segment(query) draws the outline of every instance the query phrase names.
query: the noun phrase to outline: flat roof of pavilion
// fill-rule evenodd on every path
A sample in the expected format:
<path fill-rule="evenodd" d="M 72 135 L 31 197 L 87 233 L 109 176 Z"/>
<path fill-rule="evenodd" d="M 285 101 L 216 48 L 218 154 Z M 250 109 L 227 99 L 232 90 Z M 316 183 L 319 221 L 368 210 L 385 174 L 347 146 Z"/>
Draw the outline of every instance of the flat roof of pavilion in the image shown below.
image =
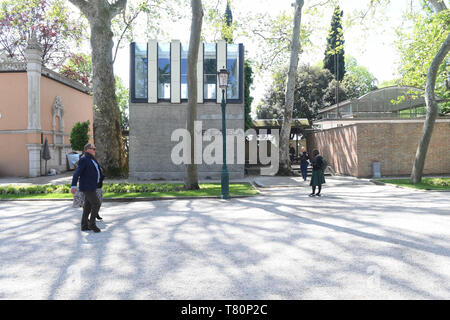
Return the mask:
<path fill-rule="evenodd" d="M 424 97 L 425 90 L 409 86 L 390 86 L 371 91 L 358 98 L 343 101 L 325 108 L 319 110 L 319 115 L 339 108 L 340 109 L 348 105 L 352 105 L 353 109 L 353 112 L 365 111 L 370 111 L 374 107 L 378 108 L 383 105 L 383 111 L 389 111 L 389 112 L 424 106 L 426 105 Z M 436 95 L 435 96 L 438 103 L 447 101 Z M 404 98 L 395 103 L 391 102 L 403 96 Z"/>
<path fill-rule="evenodd" d="M 252 122 L 254 130 L 255 129 L 280 129 L 282 125 L 283 120 L 281 119 L 259 119 L 257 120 L 253 120 Z M 291 129 L 294 128 L 305 128 L 310 127 L 310 124 L 307 118 L 295 118 L 297 119 L 292 119 L 291 125 Z"/>

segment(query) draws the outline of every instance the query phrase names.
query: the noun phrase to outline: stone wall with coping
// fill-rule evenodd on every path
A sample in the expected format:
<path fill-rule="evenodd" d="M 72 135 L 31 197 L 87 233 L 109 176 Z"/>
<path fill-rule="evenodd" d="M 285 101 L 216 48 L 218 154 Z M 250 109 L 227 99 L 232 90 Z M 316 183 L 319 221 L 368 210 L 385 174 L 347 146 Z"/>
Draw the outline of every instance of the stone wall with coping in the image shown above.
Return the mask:
<path fill-rule="evenodd" d="M 308 133 L 307 139 L 309 152 L 316 148 L 323 154 L 336 173 L 364 178 L 373 177 L 373 162 L 380 162 L 381 176 L 407 176 L 411 174 L 413 162 L 423 127 L 423 120 L 407 121 L 384 121 L 380 120 L 364 123 L 354 123 L 350 125 L 332 128 Z M 424 170 L 424 175 L 433 175 L 450 174 L 450 119 L 437 119 L 434 128 L 426 158 Z"/>

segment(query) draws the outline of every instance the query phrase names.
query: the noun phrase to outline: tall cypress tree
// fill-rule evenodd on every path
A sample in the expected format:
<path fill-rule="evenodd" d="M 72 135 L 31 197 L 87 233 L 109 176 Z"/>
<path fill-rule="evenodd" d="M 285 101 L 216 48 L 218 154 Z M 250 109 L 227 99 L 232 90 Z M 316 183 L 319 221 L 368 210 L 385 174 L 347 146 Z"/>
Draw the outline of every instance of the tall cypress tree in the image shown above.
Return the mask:
<path fill-rule="evenodd" d="M 249 60 L 245 59 L 244 62 L 244 101 L 245 123 L 245 130 L 252 128 L 251 105 L 254 98 L 250 94 L 250 88 L 253 82 L 253 72 L 251 64 Z M 233 21 L 232 12 L 230 6 L 230 0 L 228 0 L 226 10 L 224 16 L 224 20 L 222 24 L 222 39 L 229 43 L 233 43 L 233 29 L 232 25 Z"/>
<path fill-rule="evenodd" d="M 232 43 L 233 41 L 233 30 L 232 25 L 233 21 L 232 12 L 230 6 L 230 1 L 228 0 L 226 10 L 224 16 L 224 21 L 222 24 L 222 28 L 221 33 L 222 31 L 222 38 L 228 43 Z"/>
<path fill-rule="evenodd" d="M 325 52 L 324 64 L 324 68 L 329 70 L 335 77 L 338 81 L 342 80 L 345 74 L 344 49 L 344 41 L 343 34 L 342 21 L 343 11 L 337 6 L 334 10 L 333 16 L 331 21 L 331 25 L 328 37 L 327 38 L 327 44 Z"/>

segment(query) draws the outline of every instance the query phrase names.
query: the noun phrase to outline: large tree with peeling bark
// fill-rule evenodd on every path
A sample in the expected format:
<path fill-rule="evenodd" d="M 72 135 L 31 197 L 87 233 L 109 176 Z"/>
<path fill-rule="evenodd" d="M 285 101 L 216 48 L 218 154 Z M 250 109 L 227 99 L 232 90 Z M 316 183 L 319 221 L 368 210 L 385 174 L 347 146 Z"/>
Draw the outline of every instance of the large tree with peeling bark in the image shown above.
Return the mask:
<path fill-rule="evenodd" d="M 421 182 L 426 156 L 431 138 L 438 111 L 438 107 L 435 96 L 435 92 L 436 79 L 439 67 L 446 57 L 450 50 L 450 34 L 449 30 L 446 30 L 447 36 L 431 63 L 427 75 L 425 89 L 425 100 L 427 108 L 426 118 L 417 150 L 414 161 L 410 179 L 412 183 L 417 183 Z M 431 6 L 436 14 L 448 9 L 443 1 L 437 0 L 428 0 L 428 2 Z"/>
<path fill-rule="evenodd" d="M 190 133 L 191 139 L 190 163 L 186 164 L 185 169 L 185 174 L 184 185 L 185 189 L 190 190 L 199 189 L 197 166 L 194 161 L 195 155 L 195 145 L 203 141 L 195 141 L 194 123 L 197 119 L 197 65 L 200 42 L 200 37 L 202 28 L 203 12 L 202 4 L 201 0 L 191 0 L 192 14 L 190 39 L 189 44 L 187 66 L 188 101 L 187 112 L 187 129 Z"/>
<path fill-rule="evenodd" d="M 113 33 L 111 27 L 111 22 L 113 18 L 124 10 L 128 0 L 118 0 L 110 2 L 106 0 L 68 0 L 73 4 L 79 8 L 89 21 L 91 33 L 90 38 L 92 53 L 92 64 L 93 74 L 92 78 L 94 111 L 94 137 L 97 150 L 97 158 L 105 169 L 107 175 L 112 176 L 117 176 L 126 174 L 127 170 L 127 163 L 123 145 L 120 121 L 120 111 L 116 100 L 112 53 L 113 45 Z"/>
<path fill-rule="evenodd" d="M 289 153 L 289 144 L 294 101 L 295 84 L 298 64 L 300 51 L 300 34 L 301 14 L 304 1 L 302 0 L 296 0 L 295 5 L 294 23 L 291 46 L 291 52 L 287 83 L 285 103 L 285 109 L 283 113 L 283 120 L 280 134 L 279 153 L 279 168 L 278 175 L 293 175 L 290 162 Z"/>

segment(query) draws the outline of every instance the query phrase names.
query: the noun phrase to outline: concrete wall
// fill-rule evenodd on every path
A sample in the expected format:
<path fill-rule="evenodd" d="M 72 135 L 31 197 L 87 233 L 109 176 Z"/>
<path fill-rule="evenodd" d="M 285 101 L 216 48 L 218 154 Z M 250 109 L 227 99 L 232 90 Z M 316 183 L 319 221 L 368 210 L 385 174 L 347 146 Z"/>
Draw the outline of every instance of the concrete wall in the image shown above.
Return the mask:
<path fill-rule="evenodd" d="M 176 104 L 161 102 L 157 104 L 131 103 L 129 116 L 130 126 L 130 150 L 129 157 L 130 177 L 137 179 L 153 179 L 182 180 L 184 176 L 185 164 L 175 165 L 171 158 L 172 149 L 180 142 L 171 142 L 171 135 L 177 129 L 186 128 L 186 103 Z M 198 104 L 198 120 L 202 122 L 202 131 L 213 128 L 221 130 L 222 126 L 222 118 L 220 104 L 212 103 Z M 244 104 L 227 104 L 227 129 L 244 129 Z M 221 163 L 212 165 L 200 164 L 198 168 L 199 179 L 219 179 L 222 167 Z M 244 164 L 228 164 L 229 178 L 244 178 Z M 210 142 L 203 142 L 203 151 Z M 233 163 L 237 163 L 235 149 Z M 221 134 L 217 137 L 222 141 Z"/>
<path fill-rule="evenodd" d="M 395 176 L 410 175 L 416 151 L 423 127 L 423 121 L 399 121 L 393 122 L 381 121 L 369 123 L 358 123 L 351 125 L 329 129 L 308 134 L 308 150 L 312 151 L 315 147 L 323 154 L 335 171 L 339 174 L 361 177 L 373 177 L 373 162 L 380 162 L 381 176 Z M 450 174 L 450 119 L 446 120 L 436 120 L 425 163 L 424 174 Z"/>

